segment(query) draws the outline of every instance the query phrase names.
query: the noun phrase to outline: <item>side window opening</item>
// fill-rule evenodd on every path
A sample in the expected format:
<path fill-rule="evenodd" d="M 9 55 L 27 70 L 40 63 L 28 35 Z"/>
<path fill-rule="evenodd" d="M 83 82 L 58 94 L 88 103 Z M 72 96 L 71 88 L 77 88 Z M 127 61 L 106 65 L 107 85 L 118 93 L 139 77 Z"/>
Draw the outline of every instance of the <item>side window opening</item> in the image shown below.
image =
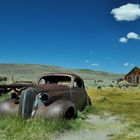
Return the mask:
<path fill-rule="evenodd" d="M 81 80 L 79 79 L 75 79 L 74 82 L 74 87 L 76 87 L 83 88 L 83 84 Z"/>

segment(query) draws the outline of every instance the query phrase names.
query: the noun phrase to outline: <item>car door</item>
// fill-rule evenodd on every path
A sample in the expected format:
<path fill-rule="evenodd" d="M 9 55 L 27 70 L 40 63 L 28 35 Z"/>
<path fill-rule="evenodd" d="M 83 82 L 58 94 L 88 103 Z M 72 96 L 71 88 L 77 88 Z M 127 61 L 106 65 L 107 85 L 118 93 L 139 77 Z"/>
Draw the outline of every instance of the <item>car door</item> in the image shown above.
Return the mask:
<path fill-rule="evenodd" d="M 71 96 L 72 102 L 74 102 L 76 106 L 76 107 L 78 110 L 82 110 L 84 107 L 86 103 L 87 99 L 87 95 L 85 90 L 83 81 L 79 78 L 75 78 L 74 81 L 73 86 L 71 90 Z"/>

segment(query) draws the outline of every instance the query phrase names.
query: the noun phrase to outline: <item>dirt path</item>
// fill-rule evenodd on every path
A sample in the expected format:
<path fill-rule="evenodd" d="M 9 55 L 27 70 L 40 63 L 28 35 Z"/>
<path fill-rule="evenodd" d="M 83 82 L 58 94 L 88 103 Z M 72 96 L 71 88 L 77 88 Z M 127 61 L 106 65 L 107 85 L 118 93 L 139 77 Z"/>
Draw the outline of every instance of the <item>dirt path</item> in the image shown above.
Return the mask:
<path fill-rule="evenodd" d="M 109 114 L 105 114 L 101 117 L 102 116 L 93 115 L 89 115 L 88 118 L 89 119 L 83 120 L 91 124 L 93 124 L 94 129 L 90 130 L 91 129 L 84 129 L 77 131 L 68 131 L 61 134 L 54 139 L 57 140 L 110 140 L 115 136 L 125 129 L 126 127 L 126 125 L 122 123 L 118 117 L 116 116 L 110 116 Z"/>

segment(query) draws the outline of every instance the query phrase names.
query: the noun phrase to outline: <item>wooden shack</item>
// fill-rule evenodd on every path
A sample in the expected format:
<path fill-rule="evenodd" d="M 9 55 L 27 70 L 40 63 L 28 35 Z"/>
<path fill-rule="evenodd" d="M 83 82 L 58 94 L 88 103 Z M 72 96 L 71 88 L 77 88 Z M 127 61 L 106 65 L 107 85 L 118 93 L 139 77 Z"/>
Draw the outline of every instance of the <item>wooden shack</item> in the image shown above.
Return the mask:
<path fill-rule="evenodd" d="M 136 67 L 134 67 L 127 75 L 126 73 L 125 80 L 128 81 L 129 83 L 136 84 L 140 84 L 140 68 Z"/>
<path fill-rule="evenodd" d="M 1 76 L 0 77 L 0 82 L 5 81 L 7 81 L 7 77 Z"/>

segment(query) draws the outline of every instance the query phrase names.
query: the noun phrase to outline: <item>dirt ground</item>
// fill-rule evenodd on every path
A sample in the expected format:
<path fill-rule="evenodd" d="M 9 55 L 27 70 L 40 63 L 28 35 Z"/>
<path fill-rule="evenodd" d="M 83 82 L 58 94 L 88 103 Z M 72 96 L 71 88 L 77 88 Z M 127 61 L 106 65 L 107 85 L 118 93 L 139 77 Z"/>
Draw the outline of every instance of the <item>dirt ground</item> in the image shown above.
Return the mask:
<path fill-rule="evenodd" d="M 87 119 L 83 120 L 91 124 L 93 124 L 94 129 L 83 129 L 76 131 L 67 131 L 55 137 L 54 140 L 110 140 L 112 139 L 127 127 L 127 125 L 122 123 L 120 120 L 120 118 L 116 116 L 110 116 L 110 114 L 106 113 L 105 114 L 101 116 L 93 115 L 92 114 L 88 115 Z"/>

